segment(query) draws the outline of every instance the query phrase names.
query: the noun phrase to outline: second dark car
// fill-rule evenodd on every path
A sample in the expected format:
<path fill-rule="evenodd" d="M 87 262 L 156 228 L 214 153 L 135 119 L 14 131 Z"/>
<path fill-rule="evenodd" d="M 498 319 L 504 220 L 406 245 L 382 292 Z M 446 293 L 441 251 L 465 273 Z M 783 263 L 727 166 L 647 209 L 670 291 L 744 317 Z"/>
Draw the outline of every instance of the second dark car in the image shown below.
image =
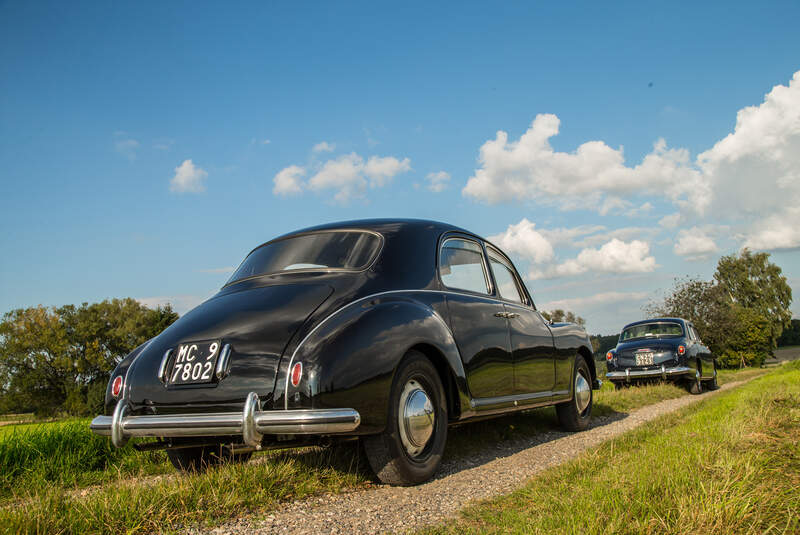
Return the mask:
<path fill-rule="evenodd" d="M 628 384 L 656 380 L 668 380 L 683 383 L 693 395 L 701 393 L 704 388 L 712 390 L 717 388 L 717 374 L 715 360 L 708 347 L 703 344 L 692 323 L 680 318 L 656 318 L 636 322 L 626 325 L 620 335 L 617 346 L 606 354 L 607 371 L 606 378 L 610 380 L 619 388 Z"/>

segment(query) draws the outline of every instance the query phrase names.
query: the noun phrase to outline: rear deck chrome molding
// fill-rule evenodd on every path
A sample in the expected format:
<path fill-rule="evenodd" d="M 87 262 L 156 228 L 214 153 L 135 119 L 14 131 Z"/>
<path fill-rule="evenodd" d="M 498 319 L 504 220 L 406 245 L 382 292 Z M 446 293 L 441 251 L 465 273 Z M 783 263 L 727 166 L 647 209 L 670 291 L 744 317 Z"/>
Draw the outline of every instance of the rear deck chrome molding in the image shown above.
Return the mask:
<path fill-rule="evenodd" d="M 259 410 L 258 395 L 250 392 L 242 412 L 207 413 L 129 416 L 127 400 L 123 398 L 115 408 L 113 416 L 97 416 L 91 421 L 90 428 L 96 435 L 109 436 L 116 447 L 121 447 L 132 437 L 170 437 L 241 436 L 244 444 L 259 449 L 263 435 L 280 434 L 311 435 L 321 435 L 353 432 L 360 424 L 361 419 L 357 410 L 346 408 L 338 409 Z"/>
<path fill-rule="evenodd" d="M 663 365 L 658 369 L 644 370 L 635 370 L 627 369 L 623 371 L 611 371 L 606 373 L 606 377 L 611 380 L 615 379 L 620 380 L 624 379 L 628 383 L 631 379 L 642 378 L 647 378 L 660 377 L 665 380 L 668 377 L 679 375 L 683 375 L 691 373 L 694 369 L 684 366 L 670 367 L 668 368 Z"/>

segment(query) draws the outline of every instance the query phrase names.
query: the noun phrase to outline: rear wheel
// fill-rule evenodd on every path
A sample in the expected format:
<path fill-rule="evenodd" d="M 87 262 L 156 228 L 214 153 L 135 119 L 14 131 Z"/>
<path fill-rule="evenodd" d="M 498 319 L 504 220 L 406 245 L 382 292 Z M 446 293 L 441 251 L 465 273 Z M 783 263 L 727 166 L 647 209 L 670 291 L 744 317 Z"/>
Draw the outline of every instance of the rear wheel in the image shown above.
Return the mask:
<path fill-rule="evenodd" d="M 701 371 L 699 363 L 695 373 L 694 378 L 690 379 L 687 385 L 687 389 L 691 394 L 696 395 L 703 393 L 703 387 L 701 379 Z"/>
<path fill-rule="evenodd" d="M 705 381 L 704 385 L 707 390 L 712 391 L 719 389 L 719 386 L 717 380 L 717 373 L 716 366 L 714 363 L 713 370 L 713 376 L 711 380 Z"/>
<path fill-rule="evenodd" d="M 579 355 L 576 358 L 573 380 L 574 395 L 572 400 L 556 405 L 557 416 L 562 427 L 569 431 L 581 431 L 586 429 L 589 424 L 592 408 L 593 399 L 591 373 L 587 364 L 583 357 Z"/>
<path fill-rule="evenodd" d="M 252 454 L 252 452 L 231 454 L 227 449 L 220 446 L 198 446 L 171 450 L 167 450 L 167 456 L 176 469 L 186 472 L 201 472 L 209 467 L 218 465 L 226 462 L 243 463 L 248 461 Z"/>
<path fill-rule="evenodd" d="M 447 434 L 447 405 L 444 390 L 436 370 L 428 359 L 419 351 L 410 351 L 398 369 L 392 387 L 386 428 L 383 433 L 363 438 L 367 457 L 374 472 L 381 481 L 388 484 L 406 486 L 418 484 L 431 478 L 441 461 Z"/>

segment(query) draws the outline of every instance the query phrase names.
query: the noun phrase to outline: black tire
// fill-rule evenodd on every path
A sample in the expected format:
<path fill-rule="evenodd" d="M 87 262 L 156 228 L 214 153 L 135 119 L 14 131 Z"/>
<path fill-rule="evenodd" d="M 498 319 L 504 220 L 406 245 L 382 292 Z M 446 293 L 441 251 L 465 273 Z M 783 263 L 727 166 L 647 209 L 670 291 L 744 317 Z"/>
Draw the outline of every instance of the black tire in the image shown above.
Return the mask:
<path fill-rule="evenodd" d="M 232 454 L 226 449 L 216 446 L 200 446 L 171 450 L 167 450 L 167 456 L 175 468 L 184 472 L 201 472 L 210 467 L 225 463 L 243 463 L 248 461 L 252 454 L 252 452 Z"/>
<path fill-rule="evenodd" d="M 716 365 L 714 362 L 713 371 L 713 378 L 704 382 L 704 388 L 709 391 L 714 391 L 720 389 L 717 380 L 717 372 Z"/>
<path fill-rule="evenodd" d="M 367 458 L 376 476 L 383 482 L 391 485 L 406 486 L 415 485 L 430 479 L 440 464 L 446 441 L 448 423 L 446 396 L 440 379 L 436 370 L 429 360 L 420 352 L 412 350 L 408 352 L 397 370 L 391 389 L 386 429 L 381 434 L 365 437 L 363 441 Z M 424 404 L 425 408 L 432 411 L 433 421 L 430 437 L 423 444 L 416 446 L 410 441 L 408 429 L 405 425 L 405 420 L 401 422 L 400 405 L 405 399 L 404 408 L 419 391 L 427 396 L 430 405 Z"/>
<path fill-rule="evenodd" d="M 593 402 L 592 383 L 592 378 L 590 370 L 587 364 L 582 356 L 578 355 L 576 358 L 572 380 L 573 397 L 570 401 L 556 405 L 556 410 L 559 421 L 561 425 L 565 430 L 572 431 L 582 431 L 588 428 L 590 420 Z M 579 407 L 578 383 L 581 379 L 579 377 L 588 384 L 588 403 L 581 411 Z"/>
<path fill-rule="evenodd" d="M 693 395 L 697 395 L 702 394 L 703 390 L 703 385 L 701 379 L 701 369 L 699 363 L 694 377 L 689 379 L 686 385 L 688 392 Z"/>

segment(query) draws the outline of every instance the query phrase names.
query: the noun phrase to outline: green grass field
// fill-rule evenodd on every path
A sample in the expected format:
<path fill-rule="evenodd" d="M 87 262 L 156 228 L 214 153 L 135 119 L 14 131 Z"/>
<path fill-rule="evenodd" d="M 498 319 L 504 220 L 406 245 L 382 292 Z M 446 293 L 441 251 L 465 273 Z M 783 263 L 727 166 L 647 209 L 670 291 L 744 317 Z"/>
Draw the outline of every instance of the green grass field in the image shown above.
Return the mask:
<path fill-rule="evenodd" d="M 571 462 L 552 469 L 531 480 L 524 489 L 466 510 L 458 520 L 424 532 L 433 534 L 468 533 L 717 533 L 800 533 L 800 361 L 783 366 L 749 384 L 673 414 L 668 415 L 611 441 Z"/>
<path fill-rule="evenodd" d="M 281 502 L 324 492 L 336 492 L 372 484 L 372 475 L 356 442 L 326 449 L 261 453 L 249 464 L 223 466 L 198 475 L 175 475 L 132 483 L 135 477 L 175 473 L 163 452 L 138 452 L 129 445 L 119 450 L 112 448 L 107 438 L 95 437 L 88 430 L 88 419 L 64 422 L 16 426 L 0 434 L 0 528 L 6 525 L 11 532 L 36 533 L 169 531 L 191 522 L 215 522 L 250 512 L 268 512 Z M 554 408 L 546 408 L 454 428 L 449 435 L 446 456 L 466 455 L 499 442 L 527 437 L 547 429 L 558 429 Z M 686 390 L 670 384 L 658 384 L 615 391 L 609 383 L 595 394 L 595 415 L 608 415 L 629 410 L 662 400 L 686 395 Z M 720 381 L 738 380 L 763 370 L 746 371 L 727 374 Z M 24 510 L 16 506 L 25 503 Z"/>

